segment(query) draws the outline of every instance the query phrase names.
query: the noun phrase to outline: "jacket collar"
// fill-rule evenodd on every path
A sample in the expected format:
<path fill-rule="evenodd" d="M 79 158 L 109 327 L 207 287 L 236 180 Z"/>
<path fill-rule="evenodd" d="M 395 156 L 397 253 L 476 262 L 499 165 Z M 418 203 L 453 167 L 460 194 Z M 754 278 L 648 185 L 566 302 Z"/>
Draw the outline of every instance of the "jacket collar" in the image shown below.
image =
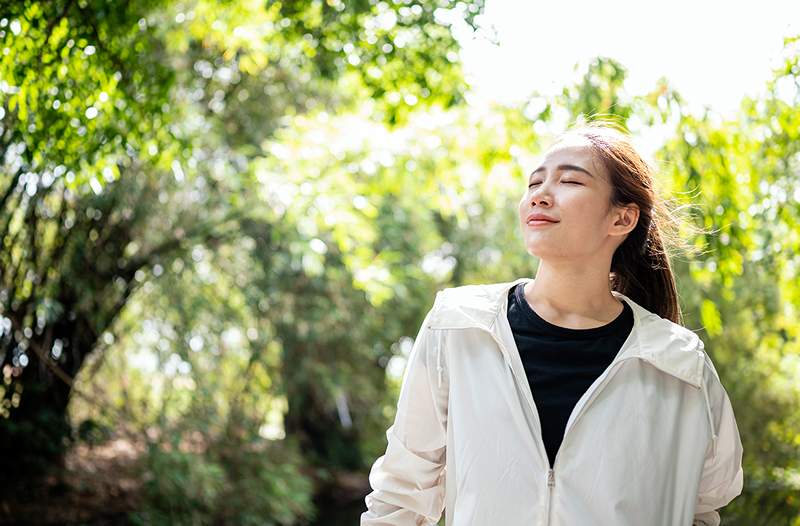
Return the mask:
<path fill-rule="evenodd" d="M 631 306 L 634 317 L 634 323 L 629 342 L 613 360 L 617 361 L 627 357 L 638 357 L 667 373 L 698 388 L 702 385 L 704 358 L 702 342 L 696 334 L 687 328 L 661 317 L 645 308 L 620 292 L 612 291 L 613 295 Z M 444 289 L 437 293 L 428 324 L 429 329 L 460 329 L 477 328 L 498 335 L 498 326 L 506 316 L 507 297 L 510 288 L 522 282 L 533 282 L 533 278 L 524 277 L 507 282 L 479 285 L 467 285 Z"/>

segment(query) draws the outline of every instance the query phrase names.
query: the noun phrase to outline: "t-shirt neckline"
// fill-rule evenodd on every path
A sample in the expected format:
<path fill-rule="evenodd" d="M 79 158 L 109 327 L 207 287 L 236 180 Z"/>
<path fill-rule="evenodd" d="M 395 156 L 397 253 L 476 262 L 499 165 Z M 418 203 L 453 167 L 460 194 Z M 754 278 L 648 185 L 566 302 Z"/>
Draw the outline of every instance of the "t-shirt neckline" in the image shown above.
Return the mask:
<path fill-rule="evenodd" d="M 546 332 L 563 336 L 582 338 L 586 337 L 595 338 L 616 333 L 624 327 L 628 321 L 630 315 L 632 315 L 631 309 L 627 302 L 623 301 L 623 309 L 619 315 L 613 320 L 604 325 L 597 327 L 582 329 L 569 328 L 560 326 L 549 322 L 536 313 L 527 300 L 524 295 L 524 281 L 515 287 L 513 294 L 515 301 L 520 309 L 527 319 L 539 329 Z"/>

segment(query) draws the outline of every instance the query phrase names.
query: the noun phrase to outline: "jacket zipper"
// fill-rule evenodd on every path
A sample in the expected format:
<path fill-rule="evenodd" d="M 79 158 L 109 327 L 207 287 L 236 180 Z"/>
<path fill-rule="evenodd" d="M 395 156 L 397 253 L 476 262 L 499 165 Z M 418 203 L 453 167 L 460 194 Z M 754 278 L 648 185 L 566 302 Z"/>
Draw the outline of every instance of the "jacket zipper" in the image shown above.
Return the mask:
<path fill-rule="evenodd" d="M 550 522 L 550 511 L 552 504 L 552 494 L 555 483 L 554 476 L 554 468 L 548 467 L 546 478 L 547 492 L 545 507 L 545 525 L 548 525 Z"/>
<path fill-rule="evenodd" d="M 548 466 L 545 479 L 545 496 L 544 525 L 547 526 L 550 522 L 551 495 L 555 484 L 554 474 L 554 468 L 549 468 L 549 461 L 543 441 L 540 436 L 537 445 L 544 461 Z M 510 370 L 519 390 L 521 385 L 520 380 L 511 365 L 508 358 L 508 351 L 498 337 L 492 331 L 487 331 L 495 341 L 498 346 L 502 349 L 506 363 Z M 534 404 L 531 408 L 537 419 L 541 428 L 541 421 Z"/>
<path fill-rule="evenodd" d="M 559 448 L 553 462 L 553 467 L 549 467 L 549 463 L 542 437 L 537 441 L 546 464 L 548 464 L 545 481 L 545 495 L 546 493 L 544 516 L 545 517 L 544 526 L 549 526 L 551 518 L 552 496 L 555 485 L 555 467 L 557 466 L 559 455 L 562 450 L 568 431 L 574 427 L 578 419 L 592 401 L 605 385 L 611 376 L 611 372 L 615 370 L 622 362 L 637 357 L 635 356 L 626 356 L 612 363 L 610 367 L 606 370 L 600 382 L 590 394 L 589 397 L 575 416 L 569 429 L 566 429 Z M 508 361 L 508 351 L 497 336 L 490 331 L 488 331 L 498 345 L 505 353 L 506 362 L 519 388 L 521 382 Z M 541 420 L 535 406 L 531 408 L 535 414 L 541 427 Z"/>

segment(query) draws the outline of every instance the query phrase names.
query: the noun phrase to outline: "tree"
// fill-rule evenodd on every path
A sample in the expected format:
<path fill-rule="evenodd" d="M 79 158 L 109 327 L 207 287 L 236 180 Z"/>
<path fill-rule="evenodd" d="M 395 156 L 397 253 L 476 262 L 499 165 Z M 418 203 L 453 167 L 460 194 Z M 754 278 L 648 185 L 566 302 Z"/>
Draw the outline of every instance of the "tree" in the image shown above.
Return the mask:
<path fill-rule="evenodd" d="M 0 208 L 2 231 L 2 366 L 5 380 L 0 433 L 4 453 L 0 472 L 9 477 L 23 472 L 34 477 L 60 458 L 70 433 L 65 414 L 74 378 L 144 279 L 199 244 L 210 246 L 239 234 L 246 221 L 263 221 L 245 197 L 252 181 L 242 169 L 260 150 L 260 143 L 296 114 L 324 105 L 334 110 L 365 96 L 377 101 L 376 114 L 398 124 L 413 107 L 458 103 L 461 90 L 455 40 L 440 16 L 451 3 L 421 7 L 373 2 L 344 3 L 302 2 L 256 4 L 195 1 L 191 3 L 64 0 L 48 6 L 30 0 L 12 4 L 2 15 L 2 42 L 11 51 L 0 59 L 2 130 L 0 148 L 4 155 Z M 470 22 L 482 5 L 459 4 Z"/>

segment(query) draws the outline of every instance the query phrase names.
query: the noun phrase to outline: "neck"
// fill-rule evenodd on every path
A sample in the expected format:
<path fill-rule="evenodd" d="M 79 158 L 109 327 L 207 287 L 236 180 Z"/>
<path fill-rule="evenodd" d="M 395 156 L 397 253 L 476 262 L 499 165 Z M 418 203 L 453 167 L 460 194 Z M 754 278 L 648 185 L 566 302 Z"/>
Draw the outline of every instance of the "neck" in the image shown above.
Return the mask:
<path fill-rule="evenodd" d="M 622 311 L 623 305 L 611 292 L 609 277 L 609 269 L 589 270 L 585 266 L 570 268 L 554 268 L 542 260 L 534 280 L 525 287 L 525 297 L 537 313 L 549 321 L 559 324 L 590 326 L 607 323 L 615 319 Z"/>

